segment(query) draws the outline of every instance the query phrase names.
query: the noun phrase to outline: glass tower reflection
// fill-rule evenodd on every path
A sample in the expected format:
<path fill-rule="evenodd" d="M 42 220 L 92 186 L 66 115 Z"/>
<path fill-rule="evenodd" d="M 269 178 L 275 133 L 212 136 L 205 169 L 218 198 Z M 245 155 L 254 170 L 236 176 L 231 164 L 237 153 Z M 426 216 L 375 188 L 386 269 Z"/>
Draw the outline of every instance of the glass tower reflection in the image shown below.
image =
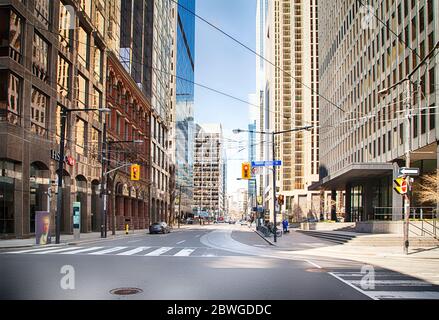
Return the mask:
<path fill-rule="evenodd" d="M 176 187 L 182 186 L 182 203 L 186 212 L 190 212 L 192 203 L 193 191 L 189 186 L 193 186 L 193 154 L 194 132 L 194 120 L 193 116 L 194 100 L 194 82 L 195 36 L 195 16 L 183 8 L 186 8 L 192 12 L 195 12 L 195 0 L 179 0 L 178 3 L 182 5 L 177 7 L 177 53 L 176 72 L 177 76 L 176 81 Z M 193 82 L 186 81 L 181 79 L 186 79 Z"/>

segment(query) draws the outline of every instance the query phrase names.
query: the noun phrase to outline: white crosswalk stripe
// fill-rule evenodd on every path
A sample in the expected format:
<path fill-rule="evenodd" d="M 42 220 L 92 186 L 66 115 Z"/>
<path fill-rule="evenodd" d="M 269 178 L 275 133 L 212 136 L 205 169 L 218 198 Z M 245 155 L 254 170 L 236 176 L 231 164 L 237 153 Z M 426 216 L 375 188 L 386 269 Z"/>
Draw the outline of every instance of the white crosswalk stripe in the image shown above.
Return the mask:
<path fill-rule="evenodd" d="M 179 251 L 179 252 L 174 255 L 175 256 L 189 256 L 193 251 L 194 253 L 195 249 L 190 249 L 186 248 Z"/>
<path fill-rule="evenodd" d="M 434 290 L 436 284 L 414 278 L 406 275 L 395 272 L 383 271 L 376 271 L 373 275 L 357 272 L 345 272 L 331 272 L 329 273 L 341 281 L 373 299 L 439 299 L 439 289 Z M 363 288 L 363 277 L 366 277 L 365 282 L 366 288 Z M 389 290 L 382 290 L 389 286 Z M 431 291 L 425 291 L 429 289 L 434 289 Z"/>
<path fill-rule="evenodd" d="M 99 256 L 106 255 L 129 256 L 137 256 L 156 257 L 160 256 L 173 257 L 171 256 L 180 257 L 217 257 L 222 255 L 212 249 L 203 247 L 177 247 L 141 246 L 137 247 L 129 246 L 116 246 L 112 247 L 98 246 L 89 247 L 81 246 L 67 246 L 59 247 L 55 247 L 37 248 L 26 250 L 6 252 L 4 254 L 14 253 L 15 254 L 26 254 L 39 255 L 52 254 L 75 255 L 82 255 Z M 223 255 L 228 256 L 228 252 L 224 252 Z"/>
<path fill-rule="evenodd" d="M 144 255 L 147 256 L 158 256 L 171 250 L 172 249 L 174 248 L 170 247 L 162 247 L 160 248 L 159 248 L 153 251 L 146 254 Z"/>
<path fill-rule="evenodd" d="M 68 248 L 63 248 L 54 250 L 50 250 L 35 252 L 30 253 L 32 254 L 48 254 L 57 253 L 65 251 L 69 251 L 83 248 L 81 247 L 66 247 Z"/>
<path fill-rule="evenodd" d="M 113 252 L 122 250 L 126 248 L 127 247 L 113 247 L 115 248 L 111 248 L 99 251 L 89 253 L 87 254 L 96 255 L 102 255 L 104 254 Z"/>
<path fill-rule="evenodd" d="M 142 251 L 149 249 L 151 247 L 139 247 L 126 251 L 119 253 L 117 253 L 117 255 L 121 255 L 125 256 L 129 255 L 133 255 Z"/>
<path fill-rule="evenodd" d="M 59 254 L 75 254 L 91 251 L 102 249 L 104 247 L 89 247 L 91 248 L 87 248 L 76 250 L 71 251 L 67 252 L 62 252 Z"/>
<path fill-rule="evenodd" d="M 33 252 L 42 251 L 54 250 L 58 248 L 59 247 L 51 247 L 47 248 L 48 247 L 44 248 L 40 248 L 34 249 L 24 250 L 9 252 L 8 253 L 16 254 L 23 253 L 29 253 Z"/>

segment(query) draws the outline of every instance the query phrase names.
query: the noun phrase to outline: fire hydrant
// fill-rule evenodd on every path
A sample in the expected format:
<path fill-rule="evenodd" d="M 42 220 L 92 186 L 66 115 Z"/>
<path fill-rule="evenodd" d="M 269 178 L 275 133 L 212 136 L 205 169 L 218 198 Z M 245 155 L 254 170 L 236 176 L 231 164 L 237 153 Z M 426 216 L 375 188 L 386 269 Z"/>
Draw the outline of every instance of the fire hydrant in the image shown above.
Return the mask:
<path fill-rule="evenodd" d="M 126 234 L 127 236 L 129 232 L 129 224 L 126 224 L 125 228 Z"/>

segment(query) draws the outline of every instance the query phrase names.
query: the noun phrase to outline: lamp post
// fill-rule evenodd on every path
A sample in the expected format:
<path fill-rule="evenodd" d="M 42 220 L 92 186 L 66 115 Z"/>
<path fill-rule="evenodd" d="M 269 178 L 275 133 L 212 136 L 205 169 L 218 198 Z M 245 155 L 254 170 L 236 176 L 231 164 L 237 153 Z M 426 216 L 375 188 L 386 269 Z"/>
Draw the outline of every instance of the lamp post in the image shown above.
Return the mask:
<path fill-rule="evenodd" d="M 106 141 L 106 130 L 103 135 L 104 137 L 104 142 L 107 146 L 107 155 L 103 159 L 102 164 L 103 162 L 102 169 L 102 181 L 101 179 L 102 186 L 101 190 L 102 190 L 103 205 L 101 207 L 101 222 L 103 225 L 101 223 L 101 237 L 106 238 L 107 236 L 107 214 L 108 182 L 108 174 L 116 170 L 107 171 L 110 164 L 111 154 L 111 147 L 113 144 L 128 143 L 142 144 L 145 141 L 141 140 L 126 140 L 110 141 Z M 115 220 L 115 210 L 112 210 L 112 235 L 116 235 Z M 118 168 L 124 167 L 125 165 Z M 103 127 L 106 129 L 106 126 Z"/>
<path fill-rule="evenodd" d="M 66 124 L 67 119 L 67 115 L 71 112 L 84 112 L 93 111 L 106 112 L 110 112 L 110 109 L 106 108 L 95 108 L 73 109 L 69 109 L 61 105 L 61 118 L 60 147 L 58 163 L 58 184 L 57 188 L 58 192 L 57 197 L 56 222 L 56 236 L 55 240 L 56 244 L 60 244 L 60 235 L 61 215 L 63 211 L 62 190 L 63 185 L 62 180 L 64 168 L 64 163 L 65 151 L 64 153 L 65 146 Z"/>
<path fill-rule="evenodd" d="M 434 51 L 439 48 L 439 40 L 434 47 L 430 51 L 419 63 L 406 77 L 389 87 L 379 91 L 378 94 L 383 96 L 386 95 L 394 88 L 405 82 L 406 82 L 406 105 L 405 120 L 406 124 L 405 147 L 405 163 L 406 167 L 410 167 L 410 159 L 411 123 L 411 97 L 412 99 L 411 85 L 412 83 L 411 78 L 420 67 L 433 55 Z M 408 254 L 409 242 L 408 236 L 409 228 L 410 204 L 410 196 L 411 190 L 410 183 L 409 181 L 408 191 L 404 198 L 404 238 L 403 249 L 405 254 Z"/>
<path fill-rule="evenodd" d="M 273 176 L 273 211 L 274 235 L 274 242 L 277 242 L 277 237 L 276 232 L 277 228 L 276 205 L 276 167 L 274 163 L 275 159 L 275 137 L 276 135 L 303 130 L 309 130 L 313 128 L 313 126 L 305 126 L 303 127 L 299 127 L 287 130 L 270 132 L 262 131 L 245 130 L 239 129 L 233 129 L 233 133 L 237 134 L 242 132 L 257 133 L 271 135 L 272 137 L 272 158 L 273 162 L 272 166 Z"/>

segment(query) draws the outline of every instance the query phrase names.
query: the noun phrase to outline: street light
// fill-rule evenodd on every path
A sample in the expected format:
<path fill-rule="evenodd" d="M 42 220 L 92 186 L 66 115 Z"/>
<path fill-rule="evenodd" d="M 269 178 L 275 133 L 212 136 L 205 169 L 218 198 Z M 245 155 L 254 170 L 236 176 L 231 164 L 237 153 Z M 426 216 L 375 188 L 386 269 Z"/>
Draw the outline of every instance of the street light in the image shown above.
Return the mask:
<path fill-rule="evenodd" d="M 65 152 L 64 154 L 65 142 L 66 126 L 67 114 L 71 112 L 80 112 L 97 111 L 105 113 L 110 112 L 110 109 L 106 108 L 95 108 L 73 109 L 68 109 L 61 105 L 61 116 L 60 149 L 58 163 L 58 191 L 57 198 L 56 221 L 56 244 L 60 244 L 60 230 L 62 209 L 62 180 L 64 168 L 64 160 Z"/>
<path fill-rule="evenodd" d="M 406 82 L 406 100 L 407 100 L 405 113 L 406 129 L 407 127 L 405 138 L 405 166 L 410 168 L 410 156 L 411 126 L 411 96 L 412 98 L 411 90 L 411 86 L 412 82 L 410 79 L 414 74 L 433 54 L 435 50 L 439 48 L 439 40 L 434 47 L 430 51 L 420 62 L 407 76 L 391 86 L 387 88 L 382 89 L 377 93 L 381 96 L 387 95 L 390 91 L 392 89 L 396 87 L 405 82 Z M 408 237 L 409 227 L 410 203 L 410 186 L 407 194 L 405 194 L 404 213 L 404 240 L 403 249 L 405 254 L 408 254 L 409 241 Z"/>
<path fill-rule="evenodd" d="M 272 157 L 273 163 L 272 167 L 273 173 L 273 200 L 274 232 L 274 242 L 277 242 L 277 238 L 276 231 L 277 227 L 276 206 L 276 167 L 274 163 L 275 159 L 275 136 L 278 135 L 285 133 L 298 131 L 303 130 L 307 130 L 307 131 L 313 128 L 313 126 L 303 126 L 305 127 L 300 127 L 287 130 L 279 131 L 275 132 L 275 131 L 271 132 L 261 131 L 245 130 L 239 129 L 235 129 L 234 128 L 233 133 L 237 134 L 243 132 L 254 133 L 267 134 L 272 135 Z"/>

